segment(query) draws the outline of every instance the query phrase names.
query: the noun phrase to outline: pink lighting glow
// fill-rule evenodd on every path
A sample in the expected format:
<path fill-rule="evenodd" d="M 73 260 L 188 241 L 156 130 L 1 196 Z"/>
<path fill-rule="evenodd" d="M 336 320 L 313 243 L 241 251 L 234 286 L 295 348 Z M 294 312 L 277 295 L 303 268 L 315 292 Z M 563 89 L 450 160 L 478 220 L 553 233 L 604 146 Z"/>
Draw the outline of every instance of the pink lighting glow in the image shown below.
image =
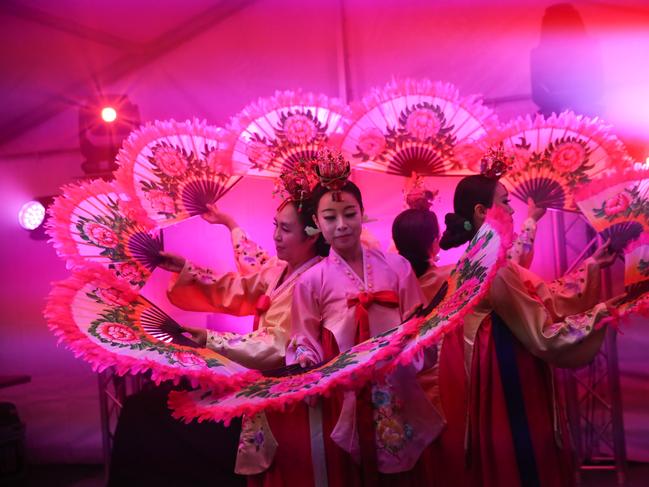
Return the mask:
<path fill-rule="evenodd" d="M 18 217 L 20 225 L 27 230 L 33 230 L 39 227 L 43 223 L 45 216 L 45 208 L 39 201 L 29 201 L 21 207 Z"/>
<path fill-rule="evenodd" d="M 101 114 L 102 118 L 105 122 L 110 123 L 114 122 L 117 118 L 117 113 L 116 111 L 113 107 L 107 106 L 102 109 Z"/>

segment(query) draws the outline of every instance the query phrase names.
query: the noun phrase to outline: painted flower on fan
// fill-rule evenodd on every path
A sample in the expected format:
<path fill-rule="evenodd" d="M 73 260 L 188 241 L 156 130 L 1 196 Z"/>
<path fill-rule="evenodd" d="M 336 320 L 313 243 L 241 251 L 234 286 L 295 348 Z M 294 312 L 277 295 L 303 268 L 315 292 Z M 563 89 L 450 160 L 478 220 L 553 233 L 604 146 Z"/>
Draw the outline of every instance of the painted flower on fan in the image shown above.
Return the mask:
<path fill-rule="evenodd" d="M 524 170 L 528 165 L 532 157 L 532 153 L 527 149 L 520 147 L 515 146 L 508 150 L 512 158 L 512 169 L 515 171 Z"/>
<path fill-rule="evenodd" d="M 142 278 L 138 265 L 134 262 L 125 262 L 117 265 L 116 268 L 117 272 L 121 278 L 129 282 L 138 281 Z"/>
<path fill-rule="evenodd" d="M 188 367 L 199 367 L 205 365 L 205 361 L 200 357 L 191 352 L 177 351 L 172 354 L 171 357 L 174 361 Z"/>
<path fill-rule="evenodd" d="M 419 140 L 425 140 L 436 135 L 440 128 L 440 122 L 437 116 L 431 111 L 427 109 L 416 109 L 409 114 L 406 123 L 406 129 L 412 136 Z"/>
<path fill-rule="evenodd" d="M 272 163 L 274 156 L 270 148 L 264 143 L 257 140 L 252 140 L 246 144 L 246 155 L 251 162 L 261 168 L 264 168 L 268 166 Z"/>
<path fill-rule="evenodd" d="M 637 271 L 643 276 L 649 276 L 649 261 L 641 258 L 638 263 L 637 266 Z"/>
<path fill-rule="evenodd" d="M 173 199 L 169 195 L 164 192 L 160 190 L 153 190 L 145 192 L 145 196 L 149 201 L 153 210 L 159 213 L 169 214 L 173 214 L 175 211 L 175 205 Z"/>
<path fill-rule="evenodd" d="M 129 304 L 128 298 L 126 294 L 118 289 L 114 288 L 96 288 L 95 293 L 100 300 L 104 303 L 108 305 L 119 306 L 124 306 Z"/>
<path fill-rule="evenodd" d="M 563 173 L 568 173 L 573 171 L 580 167 L 587 157 L 586 149 L 579 142 L 564 142 L 557 145 L 551 155 L 550 160 L 553 168 Z"/>
<path fill-rule="evenodd" d="M 154 150 L 154 162 L 161 171 L 168 176 L 175 177 L 183 175 L 187 169 L 188 163 L 187 159 L 176 149 L 171 147 L 160 146 Z"/>
<path fill-rule="evenodd" d="M 90 240 L 90 241 L 99 246 L 109 248 L 115 248 L 119 242 L 116 234 L 109 228 L 103 225 L 93 222 L 86 222 L 83 226 L 83 232 Z"/>
<path fill-rule="evenodd" d="M 354 346 L 352 351 L 355 353 L 361 353 L 374 350 L 375 349 L 379 346 L 376 342 L 372 340 L 369 340 Z"/>
<path fill-rule="evenodd" d="M 270 387 L 269 392 L 271 394 L 279 395 L 284 393 L 302 388 L 307 385 L 316 383 L 322 378 L 322 374 L 318 372 L 311 372 L 293 376 L 292 376 L 277 382 Z"/>
<path fill-rule="evenodd" d="M 97 335 L 104 340 L 121 344 L 129 345 L 139 343 L 140 340 L 132 329 L 118 322 L 105 322 L 96 327 L 96 331 Z"/>
<path fill-rule="evenodd" d="M 317 136 L 317 128 L 312 119 L 302 114 L 295 114 L 287 117 L 283 124 L 283 128 L 288 141 L 294 144 L 305 144 L 310 142 Z"/>
<path fill-rule="evenodd" d="M 475 258 L 475 257 L 480 251 L 483 247 L 486 241 L 486 236 L 482 236 L 473 244 L 467 249 L 466 258 L 467 259 L 471 260 Z"/>
<path fill-rule="evenodd" d="M 629 195 L 624 192 L 622 192 L 607 200 L 604 205 L 604 211 L 607 216 L 613 216 L 625 212 L 629 207 L 631 203 L 631 199 Z"/>
<path fill-rule="evenodd" d="M 373 127 L 366 130 L 361 133 L 358 139 L 357 149 L 362 153 L 368 156 L 371 160 L 384 152 L 386 145 L 386 140 L 381 131 L 377 128 Z"/>
<path fill-rule="evenodd" d="M 635 301 L 632 301 L 630 308 L 626 305 L 625 305 L 627 313 L 631 308 L 635 312 L 639 313 L 646 317 L 649 310 L 649 293 L 642 294 L 644 295 Z"/>
<path fill-rule="evenodd" d="M 130 204 L 126 201 L 121 199 L 118 202 L 118 210 L 121 216 L 128 220 L 135 222 L 140 218 L 139 212 Z"/>
<path fill-rule="evenodd" d="M 215 172 L 220 175 L 229 175 L 232 173 L 231 164 L 226 156 L 225 158 L 223 151 L 219 151 L 218 149 L 214 149 L 208 153 L 206 159 L 207 167 L 211 169 Z"/>
<path fill-rule="evenodd" d="M 444 301 L 438 309 L 437 314 L 445 317 L 455 313 L 463 307 L 480 284 L 480 279 L 473 277 L 468 279 L 454 292 Z"/>

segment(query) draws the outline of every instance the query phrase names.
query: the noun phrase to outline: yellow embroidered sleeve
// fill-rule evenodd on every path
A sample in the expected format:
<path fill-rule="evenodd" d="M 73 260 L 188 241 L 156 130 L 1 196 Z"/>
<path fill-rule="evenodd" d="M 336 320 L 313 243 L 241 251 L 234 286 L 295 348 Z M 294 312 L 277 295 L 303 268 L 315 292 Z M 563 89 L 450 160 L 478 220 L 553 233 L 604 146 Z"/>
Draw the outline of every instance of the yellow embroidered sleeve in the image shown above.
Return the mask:
<path fill-rule="evenodd" d="M 274 265 L 276 262 L 276 257 L 272 257 L 258 244 L 250 239 L 241 228 L 237 227 L 231 231 L 232 244 L 234 253 L 235 263 L 240 274 L 245 275 L 257 272 L 264 267 L 268 265 Z"/>
<path fill-rule="evenodd" d="M 508 252 L 508 259 L 513 262 L 525 268 L 530 268 L 534 254 L 534 241 L 536 237 L 537 225 L 536 221 L 532 218 L 527 218 L 524 222 L 520 232 L 517 237 L 512 246 Z"/>
<path fill-rule="evenodd" d="M 549 362 L 562 366 L 572 366 L 589 361 L 597 351 L 604 336 L 604 329 L 601 325 L 611 316 L 604 303 L 591 304 L 589 309 L 584 309 L 584 303 L 571 305 L 568 300 L 580 301 L 588 290 L 584 285 L 588 281 L 580 282 L 579 291 L 571 289 L 567 291 L 560 287 L 552 287 L 528 271 L 515 264 L 507 264 L 496 276 L 490 290 L 490 300 L 494 310 L 504 321 L 513 333 L 530 352 Z M 589 271 L 585 268 L 577 274 L 583 276 Z M 582 298 L 578 298 L 578 293 L 582 293 Z M 595 286 L 591 279 L 590 286 Z"/>
<path fill-rule="evenodd" d="M 228 332 L 220 332 L 209 330 L 207 337 L 207 347 L 249 368 L 261 370 L 276 368 L 284 365 L 285 350 L 289 339 L 289 332 L 278 324 L 266 323 L 266 325 L 251 333 L 243 334 Z"/>

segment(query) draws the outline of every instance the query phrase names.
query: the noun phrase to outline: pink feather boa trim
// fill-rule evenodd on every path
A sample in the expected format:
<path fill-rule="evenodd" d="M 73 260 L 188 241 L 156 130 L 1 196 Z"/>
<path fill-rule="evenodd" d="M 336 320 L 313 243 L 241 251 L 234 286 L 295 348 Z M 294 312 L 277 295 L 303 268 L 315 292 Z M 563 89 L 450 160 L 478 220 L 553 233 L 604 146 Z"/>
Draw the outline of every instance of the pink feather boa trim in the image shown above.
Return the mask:
<path fill-rule="evenodd" d="M 382 377 L 399 364 L 408 364 L 423 348 L 434 346 L 445 334 L 462 325 L 464 318 L 484 297 L 489 289 L 489 284 L 506 261 L 507 252 L 512 243 L 512 217 L 499 208 L 494 207 L 489 212 L 487 221 L 499 235 L 501 239 L 498 257 L 485 280 L 484 289 L 478 294 L 438 332 L 407 354 L 402 354 L 403 346 L 402 340 L 419 328 L 425 318 L 417 318 L 403 325 L 396 338 L 388 345 L 376 353 L 374 357 L 360 368 L 341 373 L 325 383 L 287 395 L 257 401 L 253 404 L 243 404 L 233 407 L 212 407 L 206 408 L 198 407 L 194 401 L 191 392 L 175 391 L 170 393 L 168 404 L 172 411 L 173 416 L 188 422 L 196 418 L 199 422 L 206 420 L 222 421 L 227 425 L 235 417 L 243 415 L 253 415 L 265 409 L 284 411 L 294 403 L 313 396 L 329 396 L 335 391 L 357 389 L 365 385 L 368 381 Z M 389 363 L 381 365 L 382 361 L 389 361 Z"/>
<path fill-rule="evenodd" d="M 168 381 L 178 384 L 181 379 L 186 378 L 195 386 L 202 385 L 221 391 L 232 390 L 259 379 L 261 374 L 257 371 L 248 370 L 240 374 L 231 376 L 217 376 L 210 370 L 186 370 L 173 365 L 164 365 L 153 360 L 131 357 L 110 352 L 90 340 L 88 336 L 79 329 L 72 314 L 71 303 L 78 291 L 90 280 L 98 278 L 112 288 L 122 292 L 132 300 L 138 296 L 128 285 L 115 279 L 108 271 L 99 270 L 83 270 L 76 272 L 69 278 L 55 284 L 48 297 L 44 314 L 48 327 L 58 339 L 58 343 L 64 343 L 75 355 L 89 363 L 94 371 L 100 372 L 110 367 L 114 367 L 118 375 L 146 373 L 150 371 L 152 380 L 157 383 Z M 190 348 L 177 345 L 173 345 L 179 349 Z"/>

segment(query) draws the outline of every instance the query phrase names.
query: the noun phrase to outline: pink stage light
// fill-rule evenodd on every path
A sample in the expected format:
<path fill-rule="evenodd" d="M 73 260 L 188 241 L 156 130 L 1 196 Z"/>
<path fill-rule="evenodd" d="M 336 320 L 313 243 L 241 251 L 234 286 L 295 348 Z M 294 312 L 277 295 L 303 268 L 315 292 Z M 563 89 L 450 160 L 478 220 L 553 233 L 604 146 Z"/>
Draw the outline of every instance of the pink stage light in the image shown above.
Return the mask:
<path fill-rule="evenodd" d="M 101 116 L 104 121 L 108 123 L 110 123 L 114 122 L 117 118 L 117 113 L 116 111 L 113 107 L 107 106 L 101 110 Z"/>
<path fill-rule="evenodd" d="M 34 230 L 40 226 L 43 222 L 46 214 L 45 207 L 39 201 L 29 201 L 22 206 L 18 215 L 19 222 L 22 227 L 28 230 Z"/>

